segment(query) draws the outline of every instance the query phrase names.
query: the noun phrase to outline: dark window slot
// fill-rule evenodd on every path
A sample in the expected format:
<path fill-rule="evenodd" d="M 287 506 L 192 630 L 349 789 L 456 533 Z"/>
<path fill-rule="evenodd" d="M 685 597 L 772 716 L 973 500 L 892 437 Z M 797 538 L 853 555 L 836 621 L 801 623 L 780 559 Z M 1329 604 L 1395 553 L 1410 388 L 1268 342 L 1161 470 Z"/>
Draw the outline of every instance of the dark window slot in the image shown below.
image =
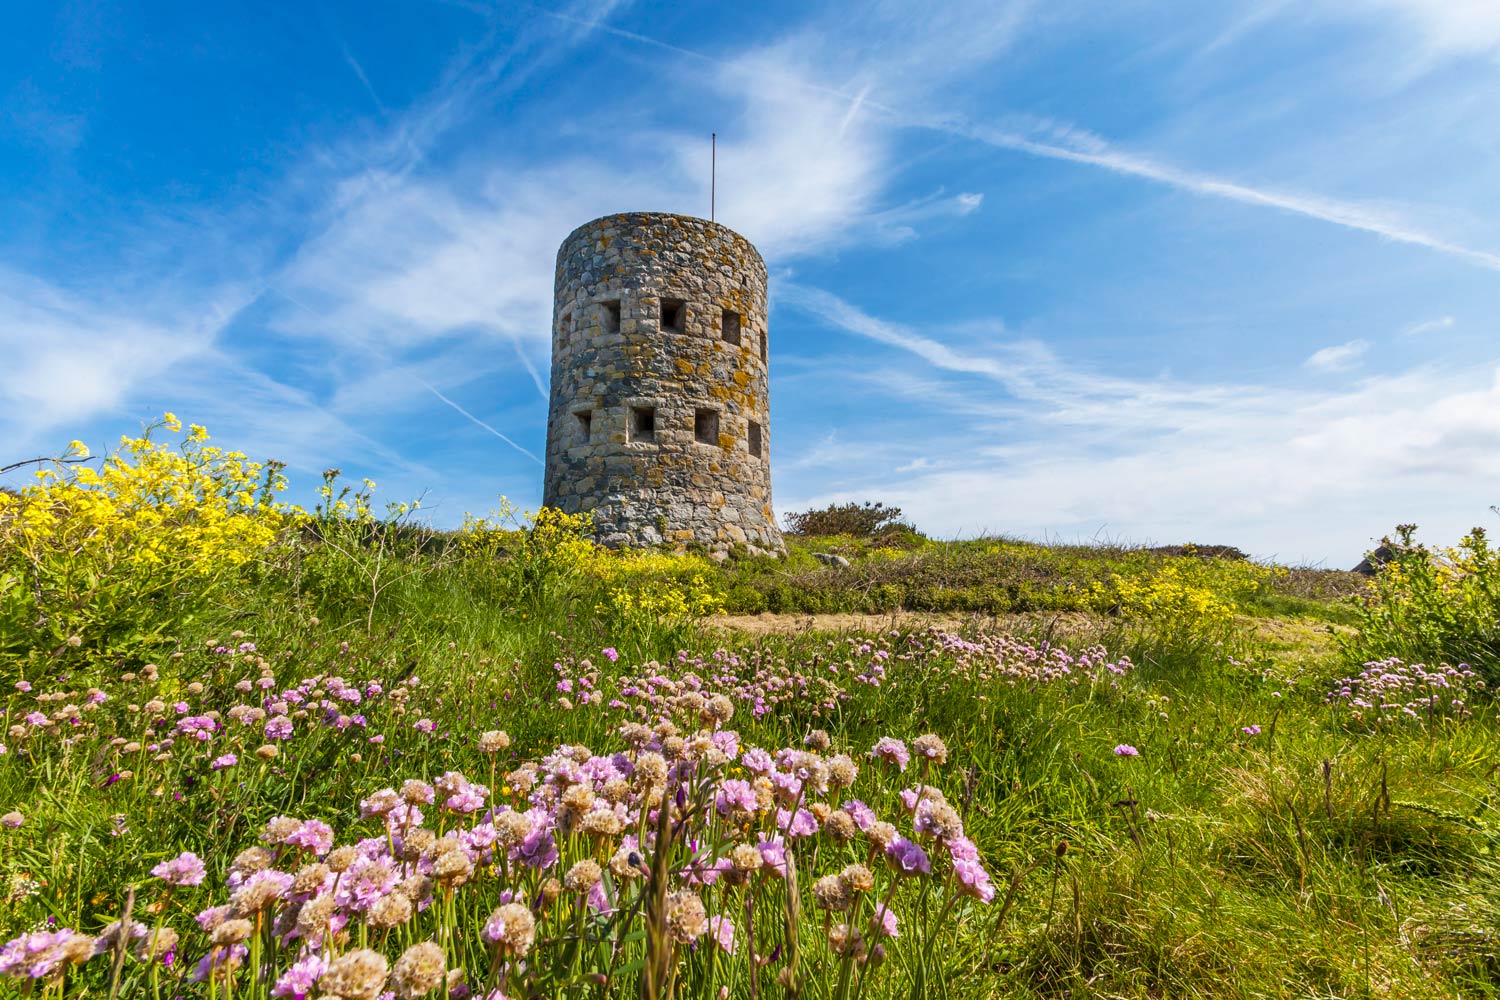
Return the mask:
<path fill-rule="evenodd" d="M 723 310 L 721 320 L 722 339 L 726 342 L 738 346 L 741 342 L 741 317 L 739 313 L 728 310 Z"/>
<path fill-rule="evenodd" d="M 695 413 L 694 431 L 696 441 L 705 444 L 717 445 L 719 436 L 719 411 L 711 409 L 698 409 Z"/>
<path fill-rule="evenodd" d="M 631 407 L 630 414 L 630 440 L 634 442 L 655 442 L 656 424 L 656 410 L 652 407 Z"/>
<path fill-rule="evenodd" d="M 660 327 L 662 331 L 680 333 L 684 330 L 686 309 L 684 301 L 673 299 L 662 299 Z"/>

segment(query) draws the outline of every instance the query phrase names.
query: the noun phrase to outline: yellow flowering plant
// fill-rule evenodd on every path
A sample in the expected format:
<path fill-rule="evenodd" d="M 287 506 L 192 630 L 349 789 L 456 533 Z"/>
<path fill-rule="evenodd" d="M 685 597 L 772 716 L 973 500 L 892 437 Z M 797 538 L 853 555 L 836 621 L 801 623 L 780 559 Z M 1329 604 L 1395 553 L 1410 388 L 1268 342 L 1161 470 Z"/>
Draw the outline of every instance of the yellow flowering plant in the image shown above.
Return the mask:
<path fill-rule="evenodd" d="M 1230 633 L 1236 611 L 1269 584 L 1275 575 L 1285 572 L 1245 560 L 1206 559 L 1193 556 L 1173 557 L 1145 574 L 1111 574 L 1106 582 L 1095 581 L 1090 585 L 1096 606 L 1112 607 L 1142 632 L 1164 642 L 1222 642 Z"/>
<path fill-rule="evenodd" d="M 1354 664 L 1395 656 L 1408 662 L 1465 664 L 1476 669 L 1488 684 L 1500 683 L 1500 547 L 1492 544 L 1485 529 L 1476 526 L 1453 547 L 1430 548 L 1417 541 L 1415 524 L 1398 525 L 1396 539 L 1382 540 L 1391 557 L 1379 565 L 1365 593 L 1354 598 L 1358 632 L 1344 639 L 1345 653 Z"/>
<path fill-rule="evenodd" d="M 193 424 L 185 433 L 177 416 L 170 413 L 135 437 L 123 437 L 118 448 L 95 464 L 72 464 L 88 451 L 75 440 L 66 455 L 36 473 L 36 481 L 17 494 L 0 494 L 0 653 L 20 657 L 36 651 L 57 655 L 72 647 L 115 654 L 159 644 L 257 560 L 287 524 L 290 511 L 276 499 L 287 486 L 280 462 L 251 462 L 244 454 L 212 446 L 205 428 Z"/>
<path fill-rule="evenodd" d="M 672 626 L 724 610 L 724 595 L 713 573 L 714 566 L 700 556 L 642 549 L 611 550 L 592 541 L 594 527 L 591 513 L 571 513 L 547 507 L 524 513 L 502 496 L 500 509 L 483 518 L 467 513 L 457 546 L 464 560 L 476 568 L 499 575 L 509 597 L 530 607 L 562 594 L 591 599 L 596 613 L 613 627 L 642 640 L 661 624 Z"/>

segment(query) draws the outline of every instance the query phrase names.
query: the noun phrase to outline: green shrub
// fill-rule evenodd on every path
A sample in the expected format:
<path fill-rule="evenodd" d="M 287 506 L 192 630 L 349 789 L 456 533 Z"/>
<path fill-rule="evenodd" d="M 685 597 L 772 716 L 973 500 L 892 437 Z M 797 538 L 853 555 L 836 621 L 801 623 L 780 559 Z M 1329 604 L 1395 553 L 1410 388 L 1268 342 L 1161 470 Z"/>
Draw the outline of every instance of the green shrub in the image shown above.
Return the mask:
<path fill-rule="evenodd" d="M 916 528 L 902 520 L 902 510 L 897 507 L 887 507 L 883 503 L 866 501 L 862 504 L 853 503 L 833 504 L 821 510 L 812 509 L 787 515 L 788 532 L 799 536 L 844 535 L 860 538 L 872 538 L 889 535 L 916 535 Z"/>
<path fill-rule="evenodd" d="M 1415 541 L 1416 525 L 1400 525 L 1396 543 L 1387 543 L 1393 557 L 1378 568 L 1366 594 L 1356 600 L 1358 637 L 1345 645 L 1351 660 L 1361 663 L 1394 656 L 1409 662 L 1468 664 L 1492 684 L 1500 680 L 1500 547 L 1492 547 L 1483 528 L 1474 528 L 1456 547 L 1435 551 Z"/>

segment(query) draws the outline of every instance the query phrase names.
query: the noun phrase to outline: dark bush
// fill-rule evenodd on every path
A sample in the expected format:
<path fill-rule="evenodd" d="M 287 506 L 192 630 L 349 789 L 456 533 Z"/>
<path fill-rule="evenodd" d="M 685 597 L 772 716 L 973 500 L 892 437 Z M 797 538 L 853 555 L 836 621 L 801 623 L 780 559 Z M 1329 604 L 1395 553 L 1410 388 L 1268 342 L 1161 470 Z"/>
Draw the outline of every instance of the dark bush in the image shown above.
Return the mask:
<path fill-rule="evenodd" d="M 898 532 L 919 534 L 913 526 L 902 519 L 902 510 L 897 507 L 887 507 L 883 503 L 866 501 L 862 504 L 852 503 L 832 504 L 821 510 L 814 509 L 787 515 L 788 534 L 804 536 L 848 535 L 853 537 L 868 538 Z"/>

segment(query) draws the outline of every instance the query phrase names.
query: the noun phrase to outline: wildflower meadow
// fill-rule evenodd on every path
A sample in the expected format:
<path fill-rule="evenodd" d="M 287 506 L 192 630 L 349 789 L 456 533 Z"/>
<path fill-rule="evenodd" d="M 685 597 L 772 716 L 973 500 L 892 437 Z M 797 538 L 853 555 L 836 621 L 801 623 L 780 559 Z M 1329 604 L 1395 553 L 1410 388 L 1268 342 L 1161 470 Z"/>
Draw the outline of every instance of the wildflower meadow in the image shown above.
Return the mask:
<path fill-rule="evenodd" d="M 21 491 L 0 497 L 0 997 L 501 998 L 1449 997 L 1500 996 L 1500 739 L 1492 697 L 1498 556 L 1480 530 L 1449 552 L 1415 547 L 1372 579 L 1197 552 L 926 540 L 904 523 L 894 535 L 796 537 L 786 558 L 599 549 L 586 516 L 498 506 L 448 533 L 426 525 L 415 503 L 378 504 L 376 485 L 326 472 L 313 511 L 288 504 L 285 470 L 212 445 L 208 432 L 168 416 L 100 461 L 75 443 Z M 891 617 L 830 630 L 810 614 L 853 610 Z M 722 622 L 770 611 L 766 628 L 738 632 Z M 846 555 L 848 568 L 814 559 L 827 550 Z"/>

